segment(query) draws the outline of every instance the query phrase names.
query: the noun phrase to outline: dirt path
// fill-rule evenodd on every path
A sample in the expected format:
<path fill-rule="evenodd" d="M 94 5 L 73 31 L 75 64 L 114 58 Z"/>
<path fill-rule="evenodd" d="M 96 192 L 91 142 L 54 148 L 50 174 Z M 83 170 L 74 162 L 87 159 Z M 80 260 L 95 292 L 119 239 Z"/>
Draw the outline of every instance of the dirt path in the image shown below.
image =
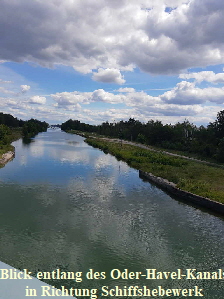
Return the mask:
<path fill-rule="evenodd" d="M 157 152 L 165 154 L 176 157 L 178 157 L 186 159 L 197 162 L 212 166 L 218 167 L 220 168 L 224 168 L 224 165 L 222 165 L 206 161 L 193 158 L 186 156 L 173 153 L 161 150 L 157 150 L 150 147 L 142 144 L 129 141 L 126 140 L 114 139 L 104 137 L 100 138 L 99 137 L 95 137 L 93 138 L 97 138 L 111 142 L 113 142 L 125 144 L 131 145 L 145 149 L 155 152 Z"/>

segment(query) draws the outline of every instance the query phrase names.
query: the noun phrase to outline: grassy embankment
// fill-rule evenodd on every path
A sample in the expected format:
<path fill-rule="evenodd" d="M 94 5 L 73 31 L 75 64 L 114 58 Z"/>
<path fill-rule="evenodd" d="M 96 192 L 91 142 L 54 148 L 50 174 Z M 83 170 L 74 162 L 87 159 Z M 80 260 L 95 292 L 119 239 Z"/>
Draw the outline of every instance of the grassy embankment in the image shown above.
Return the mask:
<path fill-rule="evenodd" d="M 147 146 L 147 148 L 153 150 L 178 155 L 191 158 L 196 159 L 203 162 L 208 162 L 209 165 L 209 163 L 216 164 L 218 168 L 219 167 L 224 168 L 224 164 L 218 164 L 216 160 L 208 157 L 202 156 L 196 153 L 192 153 L 192 152 L 169 149 L 151 145 L 147 145 L 143 143 L 138 143 L 134 141 L 131 142 L 137 145 L 136 146 L 140 145 Z M 110 136 L 99 135 L 99 134 L 91 132 L 84 132 L 76 130 L 69 130 L 65 132 L 75 134 L 82 136 L 86 138 L 92 138 L 90 137 L 97 138 L 105 138 L 109 139 L 114 140 L 114 138 Z M 129 142 L 131 141 L 125 140 L 123 141 L 127 142 L 125 141 Z"/>
<path fill-rule="evenodd" d="M 91 145 L 111 154 L 122 160 L 126 161 L 130 166 L 139 170 L 152 173 L 153 175 L 161 177 L 170 181 L 176 184 L 178 188 L 219 202 L 224 203 L 224 169 L 203 164 L 202 163 L 188 160 L 178 157 L 174 157 L 158 152 L 154 152 L 146 149 L 142 149 L 135 146 L 102 140 L 98 138 L 87 138 L 86 142 Z"/>
<path fill-rule="evenodd" d="M 0 160 L 2 156 L 2 155 L 7 152 L 10 151 L 14 151 L 14 146 L 11 145 L 12 142 L 20 138 L 22 138 L 22 129 L 20 128 L 13 128 L 8 136 L 7 135 L 8 139 L 6 140 L 8 140 L 7 144 L 4 144 L 0 143 Z M 0 163 L 0 168 L 4 166 L 5 165 Z"/>

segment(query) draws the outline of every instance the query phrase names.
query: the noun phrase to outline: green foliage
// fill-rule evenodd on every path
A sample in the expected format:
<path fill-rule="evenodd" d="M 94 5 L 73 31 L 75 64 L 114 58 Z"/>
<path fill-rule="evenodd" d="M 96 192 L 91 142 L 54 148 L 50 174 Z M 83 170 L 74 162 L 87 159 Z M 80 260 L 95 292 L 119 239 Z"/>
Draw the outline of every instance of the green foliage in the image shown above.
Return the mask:
<path fill-rule="evenodd" d="M 0 113 L 0 124 L 3 124 L 9 127 L 22 127 L 24 123 L 24 121 L 18 119 L 9 114 L 5 114 L 1 112 Z"/>
<path fill-rule="evenodd" d="M 11 134 L 11 130 L 5 125 L 1 124 L 0 127 L 0 144 L 5 144 L 9 143 L 10 140 L 9 135 Z"/>
<path fill-rule="evenodd" d="M 223 110 L 219 112 L 218 112 L 216 121 L 214 122 L 209 124 L 209 128 L 214 131 L 215 136 L 219 139 L 222 139 L 224 136 L 224 110 Z"/>
<path fill-rule="evenodd" d="M 36 135 L 37 133 L 46 131 L 49 125 L 45 122 L 40 121 L 35 119 L 31 119 L 27 121 L 20 120 L 16 118 L 9 114 L 5 114 L 1 112 L 0 113 L 0 142 L 10 143 L 10 138 L 6 137 L 10 134 L 9 128 L 22 128 L 23 135 L 26 137 L 32 137 Z"/>
<path fill-rule="evenodd" d="M 8 126 L 4 125 L 1 124 L 0 127 L 0 159 L 2 155 L 3 154 L 9 151 L 13 151 L 14 149 L 15 148 L 11 145 L 10 144 L 11 142 L 18 139 L 22 137 L 21 132 L 21 128 L 14 128 L 10 129 Z M 0 164 L 0 168 L 4 166 L 4 164 Z"/>
<path fill-rule="evenodd" d="M 214 123 L 210 123 L 207 128 L 203 126 L 197 127 L 186 119 L 184 122 L 173 125 L 169 124 L 163 125 L 161 121 L 149 120 L 146 124 L 132 118 L 127 121 L 113 122 L 114 123 L 105 122 L 100 125 L 89 125 L 76 120 L 71 119 L 62 124 L 61 128 L 66 131 L 73 130 L 78 130 L 84 132 L 91 132 L 109 137 L 123 139 L 137 142 L 153 146 L 161 147 L 166 149 L 196 154 L 207 159 L 214 159 L 220 163 L 224 163 L 222 144 L 221 140 L 224 138 L 224 110 L 217 113 L 217 119 Z"/>
<path fill-rule="evenodd" d="M 42 122 L 38 120 L 34 119 L 27 121 L 18 120 L 18 119 L 9 114 L 0 113 L 0 157 L 2 156 L 1 155 L 8 151 L 13 151 L 14 147 L 10 145 L 11 142 L 18 139 L 22 137 L 22 135 L 25 137 L 32 137 L 36 135 L 37 133 L 42 132 L 47 130 L 48 126 L 47 122 Z"/>
<path fill-rule="evenodd" d="M 42 122 L 38 120 L 34 119 L 29 119 L 31 120 L 26 121 L 24 125 L 23 126 L 23 136 L 27 138 L 29 138 L 34 136 L 40 132 L 42 132 L 46 131 L 49 125 L 45 122 Z"/>
<path fill-rule="evenodd" d="M 224 136 L 220 141 L 218 145 L 217 151 L 216 154 L 216 158 L 219 162 L 224 163 Z"/>
<path fill-rule="evenodd" d="M 112 142 L 94 138 L 87 138 L 86 142 L 105 151 L 110 153 L 118 158 L 127 162 L 131 167 L 148 172 L 152 173 L 156 176 L 161 177 L 177 184 L 178 187 L 186 191 L 212 199 L 224 203 L 224 186 L 223 181 L 224 173 L 224 169 L 220 168 L 217 168 L 181 158 L 167 155 L 167 154 L 155 152 L 149 150 L 138 148 L 135 146 Z"/>
<path fill-rule="evenodd" d="M 133 155 L 137 157 L 144 157 L 147 162 L 150 162 L 154 164 L 170 165 L 180 167 L 188 164 L 188 161 L 185 160 L 181 158 L 176 157 L 172 157 L 161 153 L 158 153 L 147 150 L 139 150 L 134 152 L 133 151 Z"/>
<path fill-rule="evenodd" d="M 136 140 L 139 144 L 140 143 L 145 144 L 147 141 L 145 135 L 144 135 L 140 133 L 139 133 Z"/>

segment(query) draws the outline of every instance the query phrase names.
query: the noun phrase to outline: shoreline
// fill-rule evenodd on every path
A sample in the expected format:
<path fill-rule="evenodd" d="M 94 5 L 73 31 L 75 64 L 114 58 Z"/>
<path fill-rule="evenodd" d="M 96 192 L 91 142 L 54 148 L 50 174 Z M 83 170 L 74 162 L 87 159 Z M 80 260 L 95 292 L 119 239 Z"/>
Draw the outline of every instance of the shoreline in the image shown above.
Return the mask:
<path fill-rule="evenodd" d="M 160 177 L 155 176 L 151 173 L 146 172 L 141 170 L 139 170 L 139 178 L 149 181 L 147 182 L 151 182 L 157 186 L 161 189 L 172 195 L 177 196 L 181 199 L 182 199 L 187 203 L 189 202 L 205 208 L 222 215 L 224 215 L 224 204 L 221 203 L 214 200 L 209 199 L 209 198 L 197 195 L 187 191 L 185 191 L 177 187 L 174 183 Z"/>
<path fill-rule="evenodd" d="M 13 151 L 9 151 L 3 154 L 2 155 L 1 159 L 0 160 L 0 164 L 1 166 L 5 166 L 5 164 L 6 164 L 10 161 L 14 159 L 15 155 L 15 150 Z"/>
<path fill-rule="evenodd" d="M 10 133 L 8 136 L 8 142 L 5 144 L 1 144 L 0 157 L 0 168 L 2 168 L 15 157 L 15 148 L 12 144 L 13 142 L 18 140 L 23 137 L 22 132 L 22 128 L 12 128 Z"/>
<path fill-rule="evenodd" d="M 135 146 L 133 145 L 123 143 L 118 146 L 117 140 L 106 140 L 102 138 L 91 138 L 86 140 L 85 140 L 90 146 L 96 147 L 126 162 L 130 166 L 138 170 L 139 172 L 139 177 L 153 183 L 166 192 L 177 199 L 182 200 L 186 203 L 193 204 L 197 206 L 203 207 L 210 211 L 214 212 L 220 215 L 224 215 L 224 206 L 222 193 L 216 197 L 216 190 L 212 189 L 208 193 L 205 188 L 201 193 L 200 189 L 210 181 L 212 176 L 215 184 L 216 180 L 216 176 L 224 175 L 222 168 L 216 167 L 219 165 L 205 165 L 208 163 L 200 163 L 201 161 L 197 161 L 180 157 L 172 157 L 175 158 L 181 158 L 187 161 L 187 165 L 173 165 L 165 162 L 165 164 L 161 166 L 164 161 L 152 161 L 147 164 L 144 155 L 136 155 L 131 148 L 126 148 L 126 146 Z M 184 189 L 180 183 L 186 173 L 189 176 L 184 179 L 186 180 L 190 180 L 191 176 L 194 175 L 194 181 L 197 193 L 190 190 Z M 219 189 L 220 187 L 220 180 L 215 187 Z M 165 153 L 161 153 L 162 155 L 166 155 Z M 178 175 L 178 179 L 174 177 Z M 172 180 L 173 177 L 177 180 Z M 147 152 L 151 150 L 148 148 Z M 209 176 L 204 177 L 205 174 Z M 163 171 L 160 171 L 161 167 Z M 146 154 L 145 157 L 148 159 Z M 211 193 L 212 197 L 209 196 Z"/>
<path fill-rule="evenodd" d="M 78 135 L 87 139 L 90 138 L 103 140 L 116 143 L 133 145 L 133 146 L 144 149 L 149 150 L 153 152 L 161 153 L 167 155 L 173 156 L 174 157 L 178 157 L 191 161 L 200 163 L 211 166 L 222 168 L 224 169 L 224 163 L 217 163 L 206 160 L 204 160 L 201 158 L 197 158 L 189 156 L 187 156 L 185 152 L 185 154 L 178 153 L 174 153 L 165 149 L 161 148 L 156 148 L 156 146 L 153 147 L 149 145 L 145 145 L 145 144 L 127 140 L 103 136 L 104 135 L 89 135 L 89 132 L 85 132 L 74 130 L 69 130 L 67 131 L 63 131 L 70 134 L 74 134 Z"/>

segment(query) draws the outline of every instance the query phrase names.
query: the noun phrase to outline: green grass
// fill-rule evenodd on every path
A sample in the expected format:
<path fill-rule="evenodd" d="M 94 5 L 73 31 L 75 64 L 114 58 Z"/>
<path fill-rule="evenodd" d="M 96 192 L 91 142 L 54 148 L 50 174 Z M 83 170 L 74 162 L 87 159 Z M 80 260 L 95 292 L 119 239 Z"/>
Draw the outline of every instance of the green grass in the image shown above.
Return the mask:
<path fill-rule="evenodd" d="M 152 146 L 150 145 L 149 147 L 156 150 L 165 151 L 170 153 L 179 155 L 184 156 L 191 158 L 196 159 L 203 161 L 207 161 L 205 162 L 219 164 L 221 168 L 223 165 L 223 164 L 218 162 L 213 158 L 208 158 L 210 157 L 200 155 L 200 154 L 187 151 L 183 151 L 179 150 L 169 149 L 156 146 Z"/>
<path fill-rule="evenodd" d="M 177 157 L 170 156 L 159 152 L 154 152 L 149 150 L 138 148 L 135 146 L 106 141 L 98 139 L 87 138 L 86 141 L 89 144 L 115 156 L 119 159 L 126 161 L 130 166 L 139 170 L 152 173 L 153 175 L 161 177 L 175 183 L 180 189 L 191 192 L 198 195 L 210 198 L 210 199 L 224 203 L 224 169 Z"/>
<path fill-rule="evenodd" d="M 221 163 L 217 162 L 217 160 L 195 153 L 186 151 L 182 151 L 178 150 L 170 149 L 163 147 L 156 146 L 144 144 L 145 143 L 139 143 L 135 141 L 125 140 L 122 141 L 127 142 L 131 142 L 135 144 L 137 145 L 135 146 L 141 145 L 146 146 L 150 149 L 157 151 L 171 153 L 171 154 L 175 154 L 186 157 L 195 159 L 209 163 L 213 163 L 220 166 L 218 167 L 224 167 L 224 163 Z M 84 132 L 76 130 L 68 130 L 67 133 L 70 133 L 80 135 L 86 138 L 88 138 L 92 137 L 101 139 L 102 138 L 107 138 L 112 140 L 115 139 L 117 140 L 119 138 L 112 137 L 110 136 L 100 135 L 96 133 L 90 132 Z"/>
<path fill-rule="evenodd" d="M 14 149 L 14 147 L 13 146 L 9 144 L 5 145 L 2 145 L 0 142 L 0 159 L 1 157 L 1 156 L 5 153 L 9 151 L 13 151 Z"/>
<path fill-rule="evenodd" d="M 72 134 L 74 134 L 82 136 L 86 138 L 94 137 L 97 138 L 103 137 L 112 138 L 110 137 L 109 137 L 97 134 L 98 133 L 91 132 L 87 132 L 75 130 L 68 130 L 65 132 Z"/>

